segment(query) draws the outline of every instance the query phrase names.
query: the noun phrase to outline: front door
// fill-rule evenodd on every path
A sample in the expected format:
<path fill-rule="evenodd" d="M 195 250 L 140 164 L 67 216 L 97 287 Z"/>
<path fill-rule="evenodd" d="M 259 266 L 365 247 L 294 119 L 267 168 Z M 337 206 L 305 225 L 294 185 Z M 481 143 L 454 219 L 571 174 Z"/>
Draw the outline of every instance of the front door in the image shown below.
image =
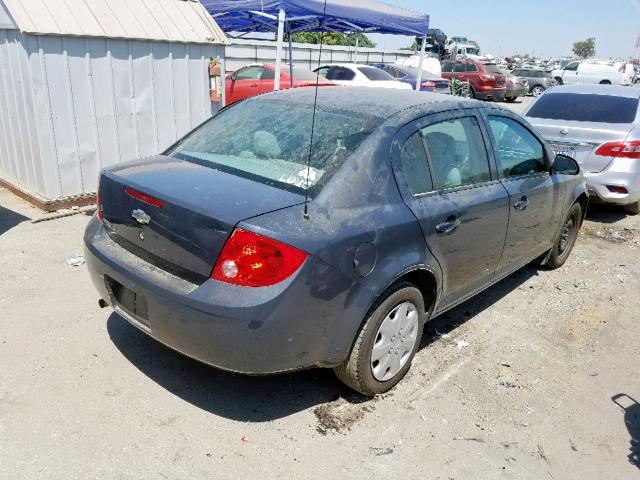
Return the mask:
<path fill-rule="evenodd" d="M 415 126 L 405 127 L 407 137 L 401 155 L 402 170 L 407 187 L 403 196 L 420 223 L 427 246 L 440 265 L 443 273 L 442 300 L 439 305 L 440 310 L 460 301 L 492 280 L 500 259 L 506 237 L 509 205 L 507 192 L 498 179 L 490 163 L 481 119 L 474 110 L 464 112 L 436 114 L 420 120 Z"/>
<path fill-rule="evenodd" d="M 550 248 L 556 233 L 560 205 L 559 200 L 564 187 L 557 177 L 550 175 L 550 164 L 544 145 L 526 126 L 515 119 L 496 113 L 487 116 L 498 168 L 502 181 L 510 196 L 509 229 L 499 271 L 505 272 L 523 265 Z"/>
<path fill-rule="evenodd" d="M 229 82 L 229 91 L 227 97 L 227 102 L 232 103 L 247 98 L 255 96 L 259 93 L 258 89 L 263 70 L 261 66 L 249 66 L 235 72 Z"/>

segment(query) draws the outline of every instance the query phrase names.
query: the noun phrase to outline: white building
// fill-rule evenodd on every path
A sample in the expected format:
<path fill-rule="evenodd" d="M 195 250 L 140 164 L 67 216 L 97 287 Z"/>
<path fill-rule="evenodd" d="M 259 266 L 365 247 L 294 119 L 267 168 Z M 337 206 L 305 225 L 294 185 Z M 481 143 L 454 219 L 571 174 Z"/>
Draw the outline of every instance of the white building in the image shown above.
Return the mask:
<path fill-rule="evenodd" d="M 219 106 L 210 101 L 208 67 L 211 58 L 224 56 L 225 35 L 197 0 L 0 0 L 0 183 L 25 194 L 42 208 L 54 209 L 72 199 L 78 203 L 95 192 L 98 173 L 101 168 L 160 152 L 211 115 Z"/>

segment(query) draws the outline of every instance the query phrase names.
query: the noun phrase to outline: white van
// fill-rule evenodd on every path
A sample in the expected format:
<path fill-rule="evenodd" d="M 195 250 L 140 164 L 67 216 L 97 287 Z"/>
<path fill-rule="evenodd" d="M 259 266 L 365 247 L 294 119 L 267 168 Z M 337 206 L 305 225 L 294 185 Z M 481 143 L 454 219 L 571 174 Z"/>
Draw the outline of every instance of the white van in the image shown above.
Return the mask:
<path fill-rule="evenodd" d="M 552 74 L 554 78 L 559 85 L 566 84 L 582 84 L 586 83 L 591 84 L 628 85 L 632 83 L 634 69 L 632 64 L 621 62 L 576 61 L 568 64 L 562 69 L 553 71 Z"/>

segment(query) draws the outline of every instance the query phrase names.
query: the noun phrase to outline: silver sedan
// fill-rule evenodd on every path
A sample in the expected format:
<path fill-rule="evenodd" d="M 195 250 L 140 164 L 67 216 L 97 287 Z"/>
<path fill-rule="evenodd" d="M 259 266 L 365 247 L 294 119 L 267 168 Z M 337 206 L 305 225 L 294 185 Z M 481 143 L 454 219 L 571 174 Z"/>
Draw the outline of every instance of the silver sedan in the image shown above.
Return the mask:
<path fill-rule="evenodd" d="M 623 206 L 629 214 L 640 214 L 640 112 L 638 107 L 640 100 L 640 89 L 605 85 L 575 85 L 555 87 L 547 91 L 525 112 L 525 116 L 551 144 L 555 151 L 575 158 L 584 172 L 592 200 Z"/>

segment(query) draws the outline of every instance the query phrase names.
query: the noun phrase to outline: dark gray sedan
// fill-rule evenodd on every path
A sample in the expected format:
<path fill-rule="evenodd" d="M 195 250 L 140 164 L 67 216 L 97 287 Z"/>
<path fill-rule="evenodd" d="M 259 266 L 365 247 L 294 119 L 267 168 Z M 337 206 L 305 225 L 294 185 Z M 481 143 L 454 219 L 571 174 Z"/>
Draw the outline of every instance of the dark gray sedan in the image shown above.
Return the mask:
<path fill-rule="evenodd" d="M 334 368 L 340 380 L 369 396 L 390 390 L 406 373 L 419 346 L 424 324 L 532 261 L 554 269 L 565 262 L 575 242 L 587 205 L 586 185 L 575 160 L 555 154 L 522 117 L 490 104 L 410 91 L 381 96 L 378 88 L 320 88 L 314 111 L 314 89 L 294 89 L 248 99 L 222 111 L 162 155 L 104 170 L 100 176 L 98 210 L 85 231 L 88 268 L 100 296 L 130 323 L 157 340 L 189 356 L 222 369 L 251 374 L 265 374 L 315 366 Z"/>

